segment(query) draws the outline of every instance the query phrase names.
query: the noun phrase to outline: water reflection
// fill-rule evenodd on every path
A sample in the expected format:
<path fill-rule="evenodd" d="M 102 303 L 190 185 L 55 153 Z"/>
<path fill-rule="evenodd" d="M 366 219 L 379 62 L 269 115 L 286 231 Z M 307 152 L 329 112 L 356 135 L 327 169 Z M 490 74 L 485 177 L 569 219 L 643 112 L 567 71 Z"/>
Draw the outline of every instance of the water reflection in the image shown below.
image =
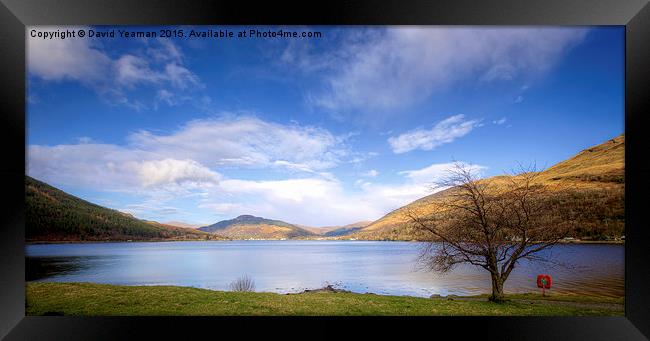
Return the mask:
<path fill-rule="evenodd" d="M 353 292 L 399 295 L 428 296 L 432 294 L 449 295 L 469 295 L 489 292 L 490 279 L 487 271 L 469 266 L 461 266 L 446 274 L 421 271 L 416 261 L 423 244 L 402 242 L 322 241 L 207 241 L 199 242 L 59 244 L 27 245 L 27 280 L 91 282 L 128 285 L 180 285 L 228 291 L 228 283 L 246 273 L 255 280 L 257 290 L 283 293 L 294 292 L 321 287 L 329 283 Z M 624 247 L 619 245 L 560 245 L 544 252 L 543 256 L 552 259 L 553 263 L 523 262 L 513 271 L 505 286 L 506 292 L 533 292 L 538 290 L 535 284 L 536 274 L 547 273 L 553 276 L 553 292 L 619 297 L 624 295 Z"/>
<path fill-rule="evenodd" d="M 26 261 L 25 263 L 26 269 L 25 273 L 26 277 L 26 281 L 31 281 L 48 278 L 53 276 L 70 274 L 88 268 L 87 260 L 91 257 L 26 257 Z"/>

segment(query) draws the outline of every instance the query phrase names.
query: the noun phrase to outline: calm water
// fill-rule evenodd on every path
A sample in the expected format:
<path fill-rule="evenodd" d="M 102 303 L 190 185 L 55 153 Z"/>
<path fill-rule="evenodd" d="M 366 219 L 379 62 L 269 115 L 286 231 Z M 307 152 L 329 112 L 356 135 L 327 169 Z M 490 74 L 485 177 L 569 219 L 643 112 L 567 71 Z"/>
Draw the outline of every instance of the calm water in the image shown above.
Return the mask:
<path fill-rule="evenodd" d="M 30 245 L 26 247 L 28 280 L 63 282 L 92 282 L 125 285 L 174 285 L 227 290 L 230 282 L 245 274 L 254 279 L 257 291 L 287 293 L 322 287 L 327 284 L 360 293 L 370 292 L 379 294 L 425 296 L 433 294 L 448 295 L 466 295 L 490 292 L 490 278 L 485 270 L 468 266 L 458 268 L 445 275 L 420 270 L 417 261 L 422 244 L 405 242 L 327 241 L 207 241 L 203 242 L 154 242 Z M 598 296 L 624 296 L 624 247 L 619 245 L 559 245 L 545 252 L 553 260 L 564 265 L 522 262 L 512 273 L 505 286 L 506 292 L 538 292 L 535 282 L 536 274 L 547 273 L 553 276 L 553 293 L 577 293 Z"/>

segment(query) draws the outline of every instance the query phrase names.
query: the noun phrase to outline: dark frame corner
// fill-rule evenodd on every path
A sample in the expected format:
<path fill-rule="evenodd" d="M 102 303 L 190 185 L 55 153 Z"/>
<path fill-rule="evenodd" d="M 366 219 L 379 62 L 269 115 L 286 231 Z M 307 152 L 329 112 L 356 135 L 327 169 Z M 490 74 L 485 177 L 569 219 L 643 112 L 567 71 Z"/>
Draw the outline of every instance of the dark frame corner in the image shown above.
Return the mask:
<path fill-rule="evenodd" d="M 328 2 L 299 6 L 295 4 L 269 1 L 255 5 L 232 1 L 213 2 L 158 0 L 127 1 L 39 0 L 0 0 L 0 67 L 3 85 L 0 89 L 0 120 L 3 160 L 0 164 L 0 187 L 5 198 L 0 215 L 2 236 L 0 242 L 0 337 L 9 340 L 38 339 L 76 339 L 83 340 L 149 338 L 153 335 L 186 337 L 196 332 L 211 333 L 216 336 L 229 329 L 263 332 L 283 332 L 297 325 L 313 333 L 338 335 L 343 327 L 350 327 L 353 334 L 396 332 L 402 337 L 423 327 L 431 331 L 450 328 L 459 331 L 457 336 L 505 339 L 570 340 L 642 340 L 650 337 L 650 294 L 647 289 L 650 282 L 650 233 L 644 215 L 644 189 L 650 188 L 650 159 L 645 157 L 650 143 L 648 105 L 650 101 L 650 8 L 647 0 L 553 1 L 493 0 L 485 1 L 461 0 L 450 2 L 421 0 L 376 2 L 371 0 Z M 82 318 L 68 317 L 25 317 L 24 272 L 24 220 L 25 128 L 25 26 L 55 24 L 179 24 L 429 24 L 448 25 L 624 25 L 626 30 L 625 120 L 626 148 L 626 221 L 625 274 L 626 292 L 625 317 L 549 317 L 471 318 L 467 317 L 396 319 L 364 318 L 351 319 L 277 318 L 237 319 L 233 318 L 121 317 Z M 385 328 L 399 321 L 399 328 Z M 258 324 L 268 324 L 264 328 L 250 327 Z M 324 324 L 334 328 L 322 328 Z"/>

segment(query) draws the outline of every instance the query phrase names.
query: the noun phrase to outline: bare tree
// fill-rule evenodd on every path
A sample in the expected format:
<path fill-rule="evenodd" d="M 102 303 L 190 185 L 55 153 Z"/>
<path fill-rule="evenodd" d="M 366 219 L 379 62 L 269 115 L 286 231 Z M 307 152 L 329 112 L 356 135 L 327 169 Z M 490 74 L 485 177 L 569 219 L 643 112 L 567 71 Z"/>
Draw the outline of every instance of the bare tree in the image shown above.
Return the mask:
<path fill-rule="evenodd" d="M 429 269 L 446 273 L 458 264 L 467 263 L 480 267 L 490 272 L 492 283 L 492 293 L 489 300 L 497 302 L 504 300 L 503 285 L 520 259 L 544 260 L 539 252 L 552 246 L 569 234 L 576 213 L 563 204 L 567 199 L 566 193 L 558 188 L 551 189 L 536 180 L 539 173 L 523 169 L 516 175 L 479 180 L 472 167 L 457 162 L 448 177 L 436 185 L 449 188 L 426 208 L 428 213 L 423 213 L 413 209 L 406 213 L 413 228 L 419 231 L 430 241 L 420 258 Z"/>
<path fill-rule="evenodd" d="M 230 283 L 230 287 L 232 291 L 241 292 L 251 292 L 255 290 L 255 284 L 253 280 L 249 277 L 245 275 Z"/>

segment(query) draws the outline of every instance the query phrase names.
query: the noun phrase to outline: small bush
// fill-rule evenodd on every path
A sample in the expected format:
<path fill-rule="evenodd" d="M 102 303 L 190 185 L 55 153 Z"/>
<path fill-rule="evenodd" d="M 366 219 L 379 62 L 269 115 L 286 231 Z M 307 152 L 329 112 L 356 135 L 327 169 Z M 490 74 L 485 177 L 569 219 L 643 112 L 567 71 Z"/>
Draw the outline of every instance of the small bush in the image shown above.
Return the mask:
<path fill-rule="evenodd" d="M 232 291 L 239 292 L 253 292 L 255 289 L 255 284 L 253 280 L 249 277 L 245 275 L 230 283 L 230 288 Z"/>

